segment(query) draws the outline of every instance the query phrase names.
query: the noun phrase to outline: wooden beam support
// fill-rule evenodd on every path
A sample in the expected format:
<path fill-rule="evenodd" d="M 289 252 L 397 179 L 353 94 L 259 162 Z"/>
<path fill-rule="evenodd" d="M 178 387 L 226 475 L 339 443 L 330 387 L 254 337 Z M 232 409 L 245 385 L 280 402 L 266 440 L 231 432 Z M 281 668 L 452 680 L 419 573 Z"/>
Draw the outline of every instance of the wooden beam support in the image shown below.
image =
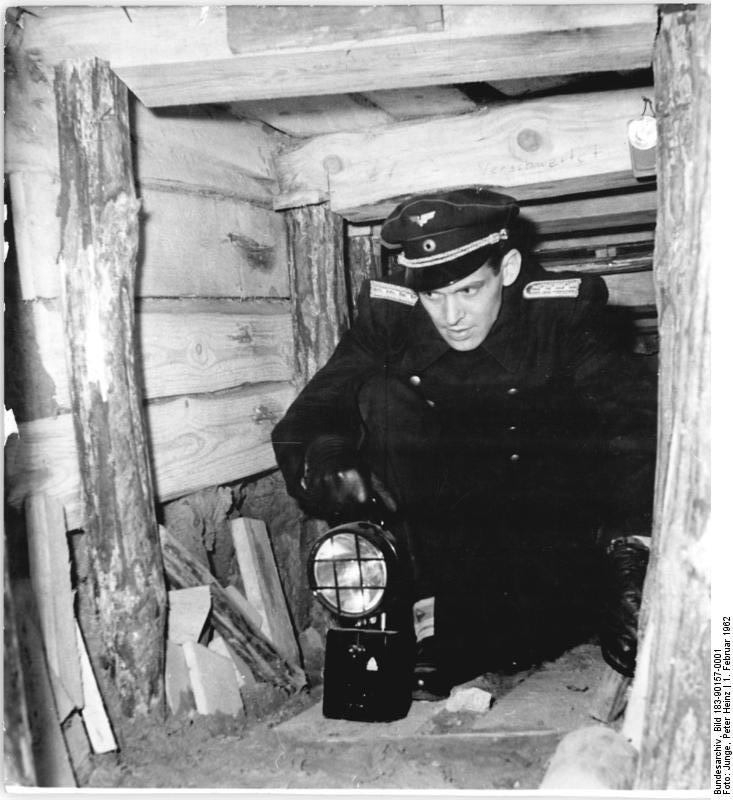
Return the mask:
<path fill-rule="evenodd" d="M 325 364 L 346 328 L 348 319 L 343 254 L 343 220 L 335 215 L 323 204 L 288 210 L 285 214 L 288 237 L 288 264 L 291 289 L 296 384 L 300 389 Z"/>
<path fill-rule="evenodd" d="M 294 399 L 295 391 L 290 383 L 255 384 L 243 389 L 205 396 L 180 397 L 173 400 L 150 404 L 146 410 L 152 460 L 156 502 L 163 502 L 200 489 L 233 481 L 276 467 L 270 439 L 271 429 Z M 6 480 L 10 502 L 18 506 L 31 491 L 45 491 L 64 505 L 67 530 L 86 526 L 86 515 L 81 498 L 81 481 L 71 413 L 19 424 L 20 436 L 17 457 L 8 469 Z"/>
<path fill-rule="evenodd" d="M 147 107 L 329 94 L 598 71 L 648 68 L 656 26 L 656 8 L 651 4 L 620 5 L 526 6 L 468 6 L 416 7 L 418 16 L 432 13 L 432 18 L 405 24 L 405 10 L 398 6 L 371 12 L 384 20 L 372 29 L 334 24 L 317 42 L 302 23 L 314 9 L 299 9 L 288 24 L 276 23 L 278 9 L 207 7 L 202 8 L 130 6 L 125 14 L 121 8 L 44 8 L 24 17 L 23 47 L 37 50 L 51 65 L 64 58 L 95 55 L 109 60 L 114 70 Z M 262 21 L 268 11 L 271 21 L 256 44 L 245 20 Z M 354 8 L 351 13 L 356 20 L 362 9 Z M 240 40 L 243 34 L 248 36 L 246 47 Z"/>
<path fill-rule="evenodd" d="M 276 163 L 281 190 L 274 202 L 276 209 L 301 204 L 304 194 L 329 199 L 331 210 L 353 221 L 384 218 L 384 204 L 394 205 L 394 199 L 415 193 L 475 184 L 503 187 L 520 199 L 544 196 L 563 195 L 562 182 L 574 181 L 583 192 L 608 188 L 609 175 L 617 186 L 620 173 L 626 186 L 638 185 L 632 175 L 626 128 L 628 121 L 640 113 L 643 95 L 652 93 L 651 88 L 598 93 L 562 96 L 511 103 L 451 118 L 399 124 L 364 133 L 343 133 L 316 137 L 277 158 Z M 532 185 L 532 192 L 515 191 Z"/>
<path fill-rule="evenodd" d="M 641 614 L 641 646 L 635 682 L 645 687 L 639 763 L 634 789 L 710 790 L 711 671 L 710 556 L 725 541 L 711 542 L 711 361 L 710 281 L 712 272 L 711 227 L 710 53 L 711 37 L 710 6 L 664 7 L 654 62 L 658 83 L 655 101 L 658 124 L 659 215 L 655 255 L 655 277 L 659 290 L 660 368 L 659 391 L 659 427 L 652 551 Z"/>
<path fill-rule="evenodd" d="M 152 480 L 133 350 L 133 300 L 138 238 L 137 217 L 139 206 L 134 193 L 126 89 L 103 62 L 95 60 L 62 63 L 56 70 L 55 88 L 58 114 L 61 185 L 60 210 L 62 236 L 60 262 L 64 292 L 63 315 L 69 358 L 73 418 L 78 448 L 73 448 L 83 486 L 86 537 L 92 579 L 83 591 L 95 617 L 87 621 L 101 646 L 93 655 L 109 713 L 118 720 L 164 710 L 163 660 L 166 594 L 153 500 Z"/>

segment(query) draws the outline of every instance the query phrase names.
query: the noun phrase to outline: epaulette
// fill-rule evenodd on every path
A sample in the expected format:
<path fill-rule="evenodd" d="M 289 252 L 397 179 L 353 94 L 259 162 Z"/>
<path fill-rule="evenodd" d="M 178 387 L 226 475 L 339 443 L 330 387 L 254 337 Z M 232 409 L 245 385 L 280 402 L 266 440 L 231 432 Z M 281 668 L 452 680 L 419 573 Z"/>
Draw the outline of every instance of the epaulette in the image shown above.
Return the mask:
<path fill-rule="evenodd" d="M 418 296 L 416 292 L 406 287 L 379 281 L 372 280 L 370 283 L 370 298 L 389 300 L 410 306 L 414 306 L 418 300 Z"/>
<path fill-rule="evenodd" d="M 523 297 L 528 300 L 541 299 L 568 298 L 578 298 L 581 284 L 581 277 L 576 278 L 568 278 L 556 280 L 543 280 L 533 281 L 525 285 L 523 292 Z"/>

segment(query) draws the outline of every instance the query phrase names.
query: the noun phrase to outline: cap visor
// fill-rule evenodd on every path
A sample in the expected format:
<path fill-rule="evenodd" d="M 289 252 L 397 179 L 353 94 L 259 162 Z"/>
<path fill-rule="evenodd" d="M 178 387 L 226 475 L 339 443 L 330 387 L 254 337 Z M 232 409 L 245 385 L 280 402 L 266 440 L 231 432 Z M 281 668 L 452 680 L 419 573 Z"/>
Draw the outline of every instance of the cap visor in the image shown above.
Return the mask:
<path fill-rule="evenodd" d="M 472 274 L 487 262 L 493 249 L 489 246 L 448 262 L 428 267 L 415 268 L 405 267 L 405 285 L 417 292 L 427 292 L 447 286 Z"/>

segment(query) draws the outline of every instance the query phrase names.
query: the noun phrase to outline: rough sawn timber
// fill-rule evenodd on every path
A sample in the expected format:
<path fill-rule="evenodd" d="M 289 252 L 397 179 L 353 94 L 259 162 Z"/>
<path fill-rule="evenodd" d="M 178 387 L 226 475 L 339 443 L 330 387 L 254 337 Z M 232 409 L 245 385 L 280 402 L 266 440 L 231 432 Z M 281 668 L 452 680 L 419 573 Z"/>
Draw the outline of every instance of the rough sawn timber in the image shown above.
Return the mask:
<path fill-rule="evenodd" d="M 711 773 L 710 568 L 709 553 L 713 552 L 710 510 L 711 473 L 710 298 L 711 261 L 710 204 L 710 6 L 703 4 L 684 8 L 664 7 L 656 52 L 659 196 L 655 260 L 660 335 L 659 428 L 652 554 L 642 607 L 640 664 L 629 704 L 634 705 L 636 684 L 645 685 L 642 728 L 631 735 L 640 752 L 635 789 L 710 790 Z"/>
<path fill-rule="evenodd" d="M 106 704 L 114 721 L 164 710 L 163 660 L 166 597 L 161 553 L 153 502 L 152 479 L 133 344 L 133 298 L 138 239 L 137 221 L 138 203 L 134 195 L 126 88 L 100 60 L 66 61 L 57 68 L 55 86 L 58 113 L 61 183 L 60 209 L 62 238 L 60 261 L 64 290 L 63 315 L 69 358 L 72 405 L 85 510 L 85 535 L 91 578 L 85 598 L 95 615 L 89 622 L 101 646 L 93 655 Z"/>
<path fill-rule="evenodd" d="M 274 199 L 276 208 L 283 208 L 307 193 L 330 201 L 331 210 L 353 221 L 381 218 L 375 207 L 389 200 L 406 195 L 464 185 L 481 184 L 508 188 L 548 184 L 548 196 L 562 194 L 556 183 L 583 178 L 583 192 L 606 188 L 607 176 L 627 172 L 626 185 L 637 185 L 632 175 L 626 129 L 629 120 L 640 113 L 643 95 L 652 95 L 652 88 L 562 96 L 513 102 L 454 117 L 392 125 L 362 133 L 340 133 L 316 137 L 275 159 L 282 193 Z"/>
<path fill-rule="evenodd" d="M 443 30 L 401 33 L 403 12 L 396 8 L 391 15 L 400 18 L 394 27 L 387 22 L 365 38 L 354 36 L 336 42 L 293 44 L 293 31 L 283 26 L 268 48 L 239 56 L 230 49 L 227 7 L 142 7 L 114 8 L 38 9 L 24 18 L 23 46 L 36 49 L 49 64 L 64 58 L 97 55 L 108 60 L 117 74 L 146 106 L 164 106 L 337 93 L 586 72 L 648 68 L 656 26 L 656 8 L 651 4 L 569 6 L 442 6 Z"/>

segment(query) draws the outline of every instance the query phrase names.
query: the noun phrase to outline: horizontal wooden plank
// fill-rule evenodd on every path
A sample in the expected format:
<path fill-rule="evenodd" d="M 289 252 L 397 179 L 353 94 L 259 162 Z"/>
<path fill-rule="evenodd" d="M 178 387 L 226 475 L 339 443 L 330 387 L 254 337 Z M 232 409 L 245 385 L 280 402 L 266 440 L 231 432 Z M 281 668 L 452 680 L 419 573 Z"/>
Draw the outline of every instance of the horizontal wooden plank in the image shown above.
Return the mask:
<path fill-rule="evenodd" d="M 235 119 L 213 119 L 186 113 L 154 112 L 135 101 L 130 108 L 131 127 L 137 181 L 144 186 L 151 183 L 187 187 L 245 199 L 270 208 L 275 176 L 272 155 L 275 143 L 259 123 L 250 123 Z"/>
<path fill-rule="evenodd" d="M 145 300 L 137 304 L 136 317 L 139 332 L 136 336 L 136 351 L 141 364 L 143 398 L 149 399 L 217 391 L 248 383 L 286 381 L 293 377 L 292 322 L 288 304 L 215 300 L 182 299 L 165 301 Z M 62 318 L 58 301 L 34 301 L 31 306 L 41 363 L 55 384 L 54 399 L 63 411 L 71 409 Z"/>
<path fill-rule="evenodd" d="M 391 123 L 395 120 L 389 114 L 358 95 L 337 94 L 333 95 L 273 99 L 267 100 L 238 102 L 229 104 L 232 113 L 241 118 L 261 120 L 281 131 L 297 137 L 306 137 L 347 130 L 356 131 Z"/>
<path fill-rule="evenodd" d="M 353 221 L 365 218 L 363 210 L 391 198 L 464 185 L 483 184 L 511 189 L 529 184 L 549 183 L 548 192 L 557 193 L 557 181 L 585 179 L 587 192 L 595 188 L 592 178 L 630 170 L 630 158 L 626 132 L 627 121 L 639 113 L 641 96 L 653 90 L 645 89 L 561 96 L 511 103 L 455 117 L 394 125 L 365 133 L 342 133 L 319 136 L 276 158 L 282 197 L 275 197 L 275 207 L 285 206 L 289 192 L 315 191 L 330 201 L 331 209 Z"/>
<path fill-rule="evenodd" d="M 228 198 L 144 189 L 142 195 L 141 251 L 144 257 L 137 288 L 138 296 L 257 297 L 287 297 L 289 293 L 287 270 L 285 224 L 280 214 Z"/>
<path fill-rule="evenodd" d="M 281 215 L 244 202 L 221 196 L 144 188 L 141 195 L 140 254 L 136 292 L 138 296 L 283 297 L 290 293 L 287 272 L 285 226 Z M 11 174 L 11 200 L 23 299 L 60 297 L 60 276 L 56 261 L 60 247 L 60 225 L 56 210 L 60 183 L 54 175 L 41 172 Z"/>
<path fill-rule="evenodd" d="M 640 191 L 621 193 L 535 204 L 522 204 L 521 213 L 535 224 L 539 236 L 546 236 L 551 234 L 599 230 L 606 228 L 655 224 L 657 213 L 657 193 L 655 188 L 651 187 Z"/>
<path fill-rule="evenodd" d="M 233 53 L 243 54 L 277 48 L 298 47 L 350 42 L 425 31 L 443 31 L 443 18 L 441 5 L 368 6 L 348 5 L 315 6 L 226 6 L 227 40 Z"/>
<path fill-rule="evenodd" d="M 642 230 L 627 232 L 615 232 L 556 239 L 545 239 L 539 242 L 535 249 L 539 253 L 556 253 L 570 250 L 619 247 L 627 248 L 632 247 L 649 247 L 653 245 L 655 234 L 654 228 L 650 227 Z"/>
<path fill-rule="evenodd" d="M 386 90 L 379 90 L 360 93 L 374 104 L 385 111 L 395 120 L 402 121 L 437 116 L 444 116 L 468 113 L 476 110 L 476 104 L 459 89 L 452 86 L 425 86 Z"/>
<path fill-rule="evenodd" d="M 148 107 L 340 93 L 583 72 L 644 68 L 650 66 L 657 12 L 652 4 L 596 5 L 571 7 L 495 6 L 443 7 L 445 23 L 443 31 L 401 34 L 399 30 L 381 29 L 373 38 L 293 46 L 292 31 L 279 30 L 268 50 L 242 55 L 233 54 L 227 39 L 226 7 L 156 7 L 40 9 L 35 17 L 24 17 L 23 46 L 37 50 L 48 63 L 94 55 L 109 61 L 116 72 Z"/>
<path fill-rule="evenodd" d="M 645 68 L 651 63 L 653 24 L 640 26 L 615 25 L 579 35 L 577 29 L 553 32 L 545 38 L 533 33 L 506 36 L 477 33 L 462 39 L 445 34 L 426 34 L 361 46 L 356 42 L 340 49 L 225 57 L 196 62 L 187 59 L 178 63 L 152 63 L 115 66 L 116 72 L 146 105 L 155 106 L 350 92 L 419 85 L 437 85 L 539 75 Z"/>
<path fill-rule="evenodd" d="M 270 432 L 294 398 L 296 392 L 289 383 L 273 383 L 251 386 L 242 390 L 206 396 L 194 396 L 146 405 L 146 415 L 150 435 L 153 476 L 156 501 L 160 502 L 207 487 L 240 479 L 274 467 L 275 461 L 270 440 Z M 20 424 L 20 448 L 7 472 L 6 481 L 11 502 L 17 504 L 31 491 L 43 491 L 60 501 L 65 509 L 67 529 L 83 527 L 83 510 L 80 496 L 81 488 L 72 418 L 69 413 L 53 417 Z"/>

